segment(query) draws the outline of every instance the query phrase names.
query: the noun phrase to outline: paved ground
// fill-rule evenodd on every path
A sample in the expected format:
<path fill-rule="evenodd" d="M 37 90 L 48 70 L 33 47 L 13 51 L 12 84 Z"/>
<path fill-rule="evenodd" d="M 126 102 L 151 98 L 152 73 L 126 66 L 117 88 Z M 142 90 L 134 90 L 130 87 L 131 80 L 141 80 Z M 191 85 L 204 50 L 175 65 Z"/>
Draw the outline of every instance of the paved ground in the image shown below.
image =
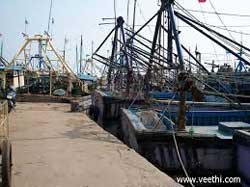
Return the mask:
<path fill-rule="evenodd" d="M 13 186 L 16 187 L 172 187 L 179 186 L 170 178 L 161 172 L 136 153 L 99 127 L 86 116 L 80 113 L 69 113 L 70 106 L 66 104 L 26 103 L 18 103 L 15 112 L 11 113 L 10 118 L 11 127 L 10 131 L 13 148 L 13 159 L 14 163 L 13 170 Z"/>

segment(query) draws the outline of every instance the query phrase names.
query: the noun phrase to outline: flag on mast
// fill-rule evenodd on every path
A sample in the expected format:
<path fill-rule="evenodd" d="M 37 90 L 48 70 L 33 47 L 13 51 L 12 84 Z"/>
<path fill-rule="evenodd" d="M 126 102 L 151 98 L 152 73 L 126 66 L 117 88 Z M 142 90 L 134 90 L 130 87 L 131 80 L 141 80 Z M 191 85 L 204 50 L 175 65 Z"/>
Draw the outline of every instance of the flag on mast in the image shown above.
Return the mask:
<path fill-rule="evenodd" d="M 199 3 L 205 3 L 207 1 L 205 0 L 198 0 Z"/>
<path fill-rule="evenodd" d="M 25 23 L 26 25 L 30 23 L 28 21 L 25 17 Z"/>

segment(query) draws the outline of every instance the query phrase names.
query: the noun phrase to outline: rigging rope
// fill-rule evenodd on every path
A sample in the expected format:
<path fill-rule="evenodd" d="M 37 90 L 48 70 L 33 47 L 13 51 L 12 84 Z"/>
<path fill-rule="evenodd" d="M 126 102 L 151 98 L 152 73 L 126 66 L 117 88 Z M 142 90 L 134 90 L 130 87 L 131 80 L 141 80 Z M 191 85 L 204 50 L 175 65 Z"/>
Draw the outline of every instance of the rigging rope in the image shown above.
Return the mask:
<path fill-rule="evenodd" d="M 211 40 L 211 43 L 215 54 L 216 60 L 218 60 L 218 56 L 216 52 L 215 45 Z M 204 22 L 207 23 L 207 21 L 205 15 L 206 14 L 202 14 L 203 16 Z M 200 3 L 200 10 L 202 10 L 202 7 Z"/>
<path fill-rule="evenodd" d="M 167 104 L 166 108 L 165 108 L 161 114 L 161 116 L 159 120 L 162 120 L 164 118 L 168 120 L 170 122 L 171 126 L 172 134 L 177 155 L 179 162 L 185 175 L 188 179 L 190 178 L 188 173 L 185 167 L 183 160 L 182 160 L 179 148 L 176 137 L 175 133 L 176 133 L 174 128 L 175 124 L 171 119 L 170 110 L 169 111 L 168 108 L 170 104 L 171 104 L 175 97 L 176 93 L 175 93 L 172 98 L 171 98 Z M 168 118 L 164 115 L 168 109 L 170 119 Z M 194 187 L 195 187 L 191 180 L 189 180 L 191 186 Z"/>
<path fill-rule="evenodd" d="M 217 12 L 214 5 L 213 4 L 211 0 L 209 0 L 209 2 L 211 6 L 215 12 L 220 21 L 224 27 L 228 32 L 230 37 L 235 41 L 235 39 L 227 28 L 227 27 L 224 23 L 222 19 L 218 13 Z"/>
<path fill-rule="evenodd" d="M 244 14 L 229 13 L 221 12 L 217 12 L 216 10 L 216 12 L 199 10 L 189 9 L 185 9 L 191 12 L 201 13 L 208 14 L 216 14 L 224 16 L 240 17 L 243 17 L 250 18 L 250 15 Z"/>

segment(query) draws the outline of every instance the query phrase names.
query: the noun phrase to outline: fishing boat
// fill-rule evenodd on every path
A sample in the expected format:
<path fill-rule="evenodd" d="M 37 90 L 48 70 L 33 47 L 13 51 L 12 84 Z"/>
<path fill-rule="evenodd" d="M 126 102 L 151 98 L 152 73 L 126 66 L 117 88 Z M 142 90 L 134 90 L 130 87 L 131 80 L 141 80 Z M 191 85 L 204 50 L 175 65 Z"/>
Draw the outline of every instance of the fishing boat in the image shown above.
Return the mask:
<path fill-rule="evenodd" d="M 176 26 L 176 19 L 180 20 L 240 60 L 240 64 L 250 65 L 246 57 L 236 51 L 232 46 L 249 51 L 247 47 L 231 39 L 191 16 L 187 12 L 178 2 L 165 0 L 161 0 L 160 8 L 148 21 L 137 30 L 133 28 L 124 28 L 124 21 L 122 17 L 118 17 L 115 26 L 94 53 L 94 59 L 107 66 L 107 84 L 104 89 L 96 91 L 92 96 L 92 116 L 101 126 L 108 130 L 115 131 L 115 135 L 122 139 L 125 143 L 168 174 L 175 176 L 209 176 L 213 175 L 238 176 L 242 177 L 242 185 L 250 186 L 249 174 L 247 172 L 250 168 L 245 162 L 249 162 L 249 151 L 250 147 L 248 143 L 250 126 L 250 103 L 243 103 L 242 99 L 249 97 L 247 92 L 235 92 L 229 89 L 227 83 L 220 80 L 227 79 L 229 75 L 240 79 L 248 74 L 248 72 L 241 73 L 237 71 L 233 72 L 220 70 L 216 73 L 208 71 L 203 64 L 199 53 L 192 54 L 181 42 L 181 33 Z M 114 38 L 112 42 L 112 51 L 109 59 L 98 53 L 100 49 L 113 33 Z M 152 41 L 140 33 L 152 20 L 156 20 L 155 28 Z M 167 41 L 163 40 L 161 33 L 167 34 Z M 249 83 L 246 78 L 244 84 L 239 84 L 243 89 L 244 85 Z M 184 54 L 188 55 L 189 59 L 184 58 Z"/>

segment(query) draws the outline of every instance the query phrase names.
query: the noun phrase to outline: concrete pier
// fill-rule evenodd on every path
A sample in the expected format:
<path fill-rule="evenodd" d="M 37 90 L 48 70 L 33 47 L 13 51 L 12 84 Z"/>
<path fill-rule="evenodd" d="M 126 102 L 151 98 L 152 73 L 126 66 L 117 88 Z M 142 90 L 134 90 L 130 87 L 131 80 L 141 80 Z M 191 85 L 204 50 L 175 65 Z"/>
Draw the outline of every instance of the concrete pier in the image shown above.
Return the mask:
<path fill-rule="evenodd" d="M 168 187 L 182 186 L 174 182 L 174 180 L 163 173 L 131 149 L 125 145 L 116 138 L 102 129 L 95 123 L 82 113 L 70 113 L 70 104 L 44 103 L 18 103 L 15 111 L 10 114 L 10 137 L 12 142 L 13 156 L 13 186 L 16 187 L 101 187 Z"/>

